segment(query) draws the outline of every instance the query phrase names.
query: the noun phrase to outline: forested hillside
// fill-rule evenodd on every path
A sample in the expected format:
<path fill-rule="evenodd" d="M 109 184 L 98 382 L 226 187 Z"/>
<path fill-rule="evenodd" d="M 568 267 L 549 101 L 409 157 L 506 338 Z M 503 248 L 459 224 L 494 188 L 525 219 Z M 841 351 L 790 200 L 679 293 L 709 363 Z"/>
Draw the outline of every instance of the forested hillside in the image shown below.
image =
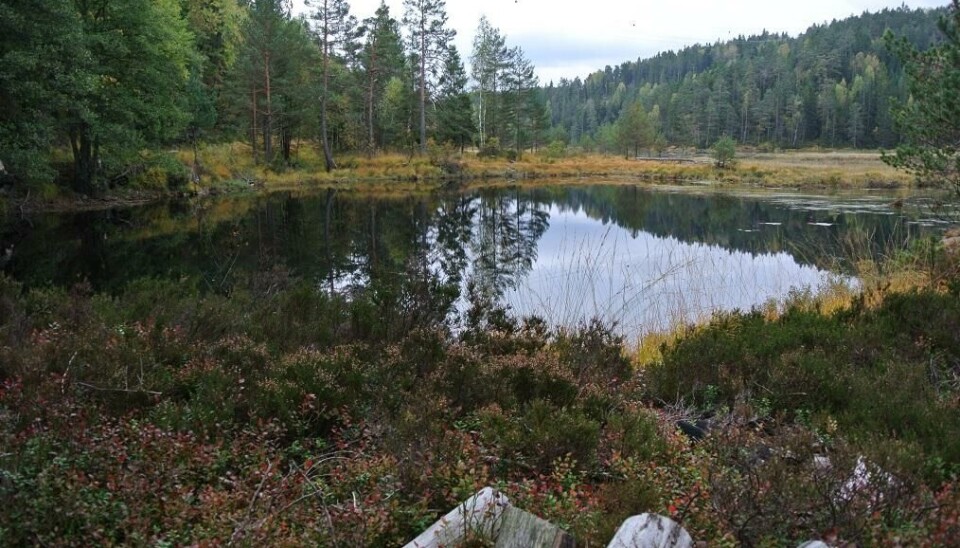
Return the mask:
<path fill-rule="evenodd" d="M 373 14 L 353 14 L 346 0 L 311 1 L 306 14 L 294 15 L 290 0 L 72 0 L 8 0 L 0 4 L 0 186 L 16 186 L 22 194 L 51 195 L 61 186 L 88 195 L 116 188 L 175 189 L 217 173 L 217 166 L 204 166 L 199 151 L 208 143 L 245 143 L 244 153 L 255 164 L 278 172 L 290 167 L 335 170 L 340 155 L 371 156 L 384 152 L 427 153 L 431 142 L 450 145 L 443 152 L 477 146 L 481 155 L 514 158 L 552 142 L 551 154 L 568 144 L 603 152 L 632 152 L 671 145 L 708 146 L 725 134 L 744 144 L 795 147 L 816 144 L 834 147 L 890 147 L 899 141 L 889 109 L 891 99 L 906 100 L 907 88 L 900 63 L 887 47 L 883 34 L 889 30 L 923 50 L 941 38 L 935 23 L 945 11 L 888 10 L 812 28 L 797 38 L 768 34 L 672 52 L 543 88 L 524 52 L 481 17 L 469 56 L 450 45 L 456 30 L 449 26 L 443 0 L 405 0 L 403 14 L 392 14 L 385 3 Z M 298 164 L 297 144 L 317 149 L 323 167 Z M 237 178 L 232 170 L 220 165 L 218 180 Z"/>
<path fill-rule="evenodd" d="M 883 36 L 888 30 L 924 50 L 942 40 L 936 23 L 946 10 L 913 10 L 903 7 L 813 26 L 798 37 L 766 33 L 708 45 L 697 45 L 595 72 L 584 80 L 562 81 L 546 88 L 556 139 L 566 139 L 585 148 L 612 151 L 622 148 L 624 138 L 617 123 L 638 115 L 629 109 L 639 100 L 642 106 L 640 142 L 649 146 L 670 144 L 705 147 L 727 134 L 743 144 L 789 148 L 813 145 L 832 147 L 891 147 L 898 139 L 890 112 L 891 100 L 905 101 L 907 95 L 902 66 L 887 47 Z"/>

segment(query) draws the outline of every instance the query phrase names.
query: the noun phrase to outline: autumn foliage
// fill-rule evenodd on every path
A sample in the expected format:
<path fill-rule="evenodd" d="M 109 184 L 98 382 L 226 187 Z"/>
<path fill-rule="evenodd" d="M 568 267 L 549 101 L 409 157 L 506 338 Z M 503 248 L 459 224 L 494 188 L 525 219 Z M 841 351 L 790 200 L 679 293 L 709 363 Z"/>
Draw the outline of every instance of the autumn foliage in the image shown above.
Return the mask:
<path fill-rule="evenodd" d="M 604 545 L 626 516 L 651 511 L 674 517 L 695 537 L 717 545 L 756 544 L 831 537 L 867 544 L 941 542 L 956 538 L 960 490 L 950 474 L 922 475 L 892 456 L 870 455 L 876 481 L 847 498 L 843 488 L 864 447 L 801 421 L 777 417 L 755 400 L 731 409 L 707 440 L 695 445 L 675 431 L 675 420 L 694 409 L 668 405 L 652 396 L 646 376 L 632 364 L 620 338 L 598 322 L 570 331 L 554 331 L 538 320 L 518 321 L 478 300 L 452 332 L 448 300 L 416 299 L 423 289 L 409 279 L 393 294 L 335 297 L 294 280 L 240 283 L 227 294 L 202 294 L 163 282 L 142 282 L 117 295 L 99 293 L 82 284 L 70 289 L 32 289 L 0 279 L 0 505 L 0 544 L 89 545 L 144 544 L 393 546 L 402 544 L 483 485 L 497 486 L 518 506 L 565 527 L 583 542 Z M 817 454 L 830 454 L 832 468 L 815 467 Z"/>

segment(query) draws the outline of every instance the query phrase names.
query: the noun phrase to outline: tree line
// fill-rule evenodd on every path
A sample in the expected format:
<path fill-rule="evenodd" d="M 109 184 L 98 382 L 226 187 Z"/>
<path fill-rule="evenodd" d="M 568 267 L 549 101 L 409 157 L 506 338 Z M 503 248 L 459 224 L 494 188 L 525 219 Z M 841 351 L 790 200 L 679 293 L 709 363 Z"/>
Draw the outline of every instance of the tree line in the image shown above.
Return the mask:
<path fill-rule="evenodd" d="M 901 7 L 813 26 L 797 37 L 768 33 L 705 45 L 696 45 L 598 71 L 583 79 L 562 80 L 545 88 L 550 110 L 552 128 L 551 139 L 567 141 L 588 150 L 622 151 L 639 146 L 649 149 L 663 148 L 666 144 L 706 148 L 725 135 L 744 145 L 792 148 L 811 146 L 871 148 L 896 146 L 900 134 L 890 110 L 891 101 L 907 102 L 909 92 L 901 59 L 887 45 L 884 36 L 889 30 L 923 52 L 943 40 L 936 26 L 947 9 L 924 10 Z"/>
<path fill-rule="evenodd" d="M 519 155 L 549 143 L 630 155 L 674 145 L 705 147 L 726 135 L 743 144 L 795 147 L 810 145 L 870 147 L 897 145 L 900 135 L 889 107 L 892 98 L 905 102 L 909 91 L 901 59 L 885 44 L 883 33 L 891 30 L 920 52 L 937 45 L 943 36 L 934 29 L 945 10 L 888 10 L 812 27 L 797 38 L 767 33 L 704 46 L 699 45 L 599 71 L 586 78 L 540 86 L 532 62 L 484 17 L 479 22 L 465 69 L 464 57 L 452 44 L 456 31 L 449 27 L 444 0 L 405 0 L 399 19 L 383 2 L 370 18 L 357 19 L 346 0 L 309 0 L 306 14 L 294 16 L 289 0 L 4 0 L 0 12 L 0 184 L 12 182 L 28 189 L 55 181 L 85 194 L 125 185 L 164 155 L 144 153 L 175 147 L 194 149 L 193 171 L 181 174 L 184 181 L 201 173 L 198 150 L 204 142 L 246 142 L 256 163 L 278 168 L 295 164 L 294 142 L 316 142 L 330 171 L 343 153 L 375 155 L 386 151 L 425 152 L 430 142 L 478 148 L 480 155 Z"/>
<path fill-rule="evenodd" d="M 479 139 L 495 154 L 502 142 L 518 151 L 537 145 L 549 122 L 532 63 L 484 19 L 472 58 L 477 92 L 472 94 L 463 59 L 452 42 L 456 32 L 448 25 L 445 0 L 406 0 L 399 19 L 382 2 L 373 16 L 359 21 L 345 0 L 309 0 L 306 14 L 294 16 L 290 0 L 9 0 L 0 5 L 0 158 L 3 180 L 26 184 L 59 180 L 86 194 L 123 184 L 145 167 L 143 151 L 172 145 L 191 146 L 196 154 L 202 142 L 244 140 L 257 163 L 280 167 L 293 163 L 292 146 L 299 140 L 314 140 L 322 150 L 327 171 L 337 168 L 336 155 L 346 152 L 425 151 L 431 140 L 466 148 Z"/>

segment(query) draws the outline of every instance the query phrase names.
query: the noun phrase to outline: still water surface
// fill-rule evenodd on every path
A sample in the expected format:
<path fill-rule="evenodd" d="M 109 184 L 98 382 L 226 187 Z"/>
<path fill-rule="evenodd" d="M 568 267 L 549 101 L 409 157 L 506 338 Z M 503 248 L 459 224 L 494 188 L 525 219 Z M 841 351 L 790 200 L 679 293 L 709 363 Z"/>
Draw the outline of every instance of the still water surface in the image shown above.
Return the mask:
<path fill-rule="evenodd" d="M 595 316 L 620 325 L 619 330 L 631 336 L 678 321 L 695 320 L 716 310 L 745 309 L 784 297 L 792 288 L 817 287 L 847 277 L 850 252 L 878 254 L 938 230 L 938 223 L 920 208 L 893 209 L 890 196 L 865 194 L 834 196 L 730 193 L 617 185 L 485 190 L 414 197 L 371 197 L 329 190 L 308 193 L 234 197 L 190 203 L 182 202 L 108 211 L 45 215 L 7 221 L 0 230 L 0 246 L 14 251 L 3 263 L 4 272 L 30 286 L 67 285 L 86 280 L 97 289 L 114 292 L 141 278 L 168 278 L 203 291 L 229 292 L 235 284 L 282 275 L 308 279 L 324 291 L 347 292 L 370 285 L 388 286 L 407 276 L 425 276 L 465 292 L 468 286 L 511 307 L 517 315 L 540 314 L 553 324 L 572 325 Z"/>

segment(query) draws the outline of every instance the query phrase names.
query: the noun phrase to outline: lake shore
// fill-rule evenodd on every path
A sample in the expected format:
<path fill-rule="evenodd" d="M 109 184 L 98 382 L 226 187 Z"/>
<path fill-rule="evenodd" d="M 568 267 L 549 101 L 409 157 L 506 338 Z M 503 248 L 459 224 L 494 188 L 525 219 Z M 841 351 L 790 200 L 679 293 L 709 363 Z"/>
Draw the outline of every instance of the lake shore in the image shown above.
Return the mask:
<path fill-rule="evenodd" d="M 0 495 L 10 502 L 0 510 L 0 539 L 4 544 L 157 541 L 176 543 L 238 539 L 254 544 L 402 545 L 462 499 L 486 485 L 497 485 L 516 506 L 558 524 L 584 543 L 603 544 L 627 516 L 650 510 L 681 522 L 695 539 L 718 545 L 769 544 L 794 545 L 829 529 L 841 543 L 941 545 L 955 538 L 960 505 L 956 372 L 960 310 L 956 294 L 928 286 L 897 293 L 882 289 L 827 312 L 819 296 L 798 296 L 777 310 L 729 313 L 656 342 L 656 356 L 633 355 L 604 325 L 592 324 L 573 331 L 548 331 L 535 321 L 516 321 L 481 303 L 461 335 L 452 339 L 426 303 L 406 312 L 377 296 L 358 292 L 351 301 L 328 295 L 303 281 L 237 286 L 227 295 L 203 294 L 174 282 L 146 281 L 113 296 L 84 287 L 24 290 L 17 282 L 0 275 L 0 337 Z M 402 303 L 421 289 L 405 283 L 396 298 Z M 851 470 L 870 469 L 866 480 L 851 487 Z M 683 424 L 695 426 L 699 439 L 679 433 Z"/>
<path fill-rule="evenodd" d="M 507 242 L 516 255 L 497 254 L 502 275 L 515 257 L 546 253 L 517 243 L 549 238 L 546 219 L 531 213 L 561 186 L 506 190 L 500 195 L 530 194 L 523 207 L 510 208 L 493 191 L 456 194 L 389 197 L 393 210 L 362 192 L 318 191 L 307 185 L 289 195 L 266 188 L 190 204 L 172 204 L 87 215 L 40 239 L 23 263 L 66 279 L 53 285 L 0 273 L 0 499 L 0 544 L 208 544 L 396 546 L 408 541 L 460 501 L 486 485 L 495 485 L 515 506 L 565 528 L 583 544 L 604 545 L 625 517 L 648 511 L 671 517 L 708 545 L 793 545 L 832 530 L 838 543 L 942 545 L 957 537 L 956 516 L 960 515 L 960 433 L 958 385 L 960 310 L 957 257 L 929 237 L 889 250 L 882 262 L 856 261 L 858 284 L 836 283 L 691 321 L 625 338 L 609 320 L 550 327 L 563 310 L 521 319 L 473 290 L 456 320 L 453 278 L 419 266 L 452 233 L 463 242 L 444 255 L 454 261 L 475 242 Z M 681 193 L 595 186 L 577 189 L 553 210 L 590 211 L 600 223 L 757 253 L 785 248 L 775 234 L 761 246 L 750 226 L 809 227 L 801 241 L 833 258 L 841 253 L 818 239 L 823 217 L 765 212 L 731 187 L 678 204 Z M 340 290 L 331 277 L 297 266 L 317 261 L 332 265 L 371 264 L 369 281 Z M 760 278 L 670 248 L 660 255 L 755 286 Z M 604 244 L 584 244 L 584 263 L 624 271 L 603 257 L 626 252 L 604 228 Z M 429 211 L 486 220 L 473 239 L 448 222 L 426 221 L 416 213 Z M 118 275 L 128 263 L 145 269 L 124 283 L 98 285 L 82 272 Z M 566 274 L 572 283 L 563 294 L 598 294 Z M 866 233 L 883 232 L 861 218 L 855 224 Z M 842 238 L 855 252 L 868 241 Z M 624 307 L 651 309 L 631 296 Z M 871 478 L 848 487 L 862 468 Z M 680 271 L 664 266 L 654 271 L 677 277 Z M 749 188 L 746 193 L 793 194 Z M 179 256 L 196 269 L 178 267 Z"/>
<path fill-rule="evenodd" d="M 730 187 L 780 188 L 806 190 L 880 189 L 909 190 L 917 187 L 914 177 L 883 164 L 879 151 L 823 151 L 811 150 L 770 153 L 741 151 L 734 166 L 719 170 L 705 152 L 673 150 L 659 158 L 627 159 L 617 155 L 581 154 L 558 157 L 529 153 L 514 162 L 505 158 L 480 158 L 474 153 L 457 154 L 447 151 L 420 156 L 386 154 L 373 157 L 346 156 L 339 159 L 339 168 L 327 174 L 316 151 L 307 145 L 296 148 L 291 167 L 278 170 L 254 165 L 245 144 L 209 145 L 200 154 L 199 182 L 180 185 L 170 185 L 171 174 L 148 170 L 150 181 L 134 178 L 129 185 L 105 191 L 101 195 L 90 197 L 57 190 L 23 195 L 0 195 L 0 209 L 14 215 L 37 211 L 83 211 L 139 205 L 158 200 L 253 192 L 258 193 L 334 187 L 341 190 L 379 194 L 412 194 L 448 189 L 466 189 L 522 185 L 583 184 L 599 183 L 606 184 L 697 185 L 722 189 Z M 174 153 L 185 171 L 193 170 L 193 152 L 181 151 Z"/>

